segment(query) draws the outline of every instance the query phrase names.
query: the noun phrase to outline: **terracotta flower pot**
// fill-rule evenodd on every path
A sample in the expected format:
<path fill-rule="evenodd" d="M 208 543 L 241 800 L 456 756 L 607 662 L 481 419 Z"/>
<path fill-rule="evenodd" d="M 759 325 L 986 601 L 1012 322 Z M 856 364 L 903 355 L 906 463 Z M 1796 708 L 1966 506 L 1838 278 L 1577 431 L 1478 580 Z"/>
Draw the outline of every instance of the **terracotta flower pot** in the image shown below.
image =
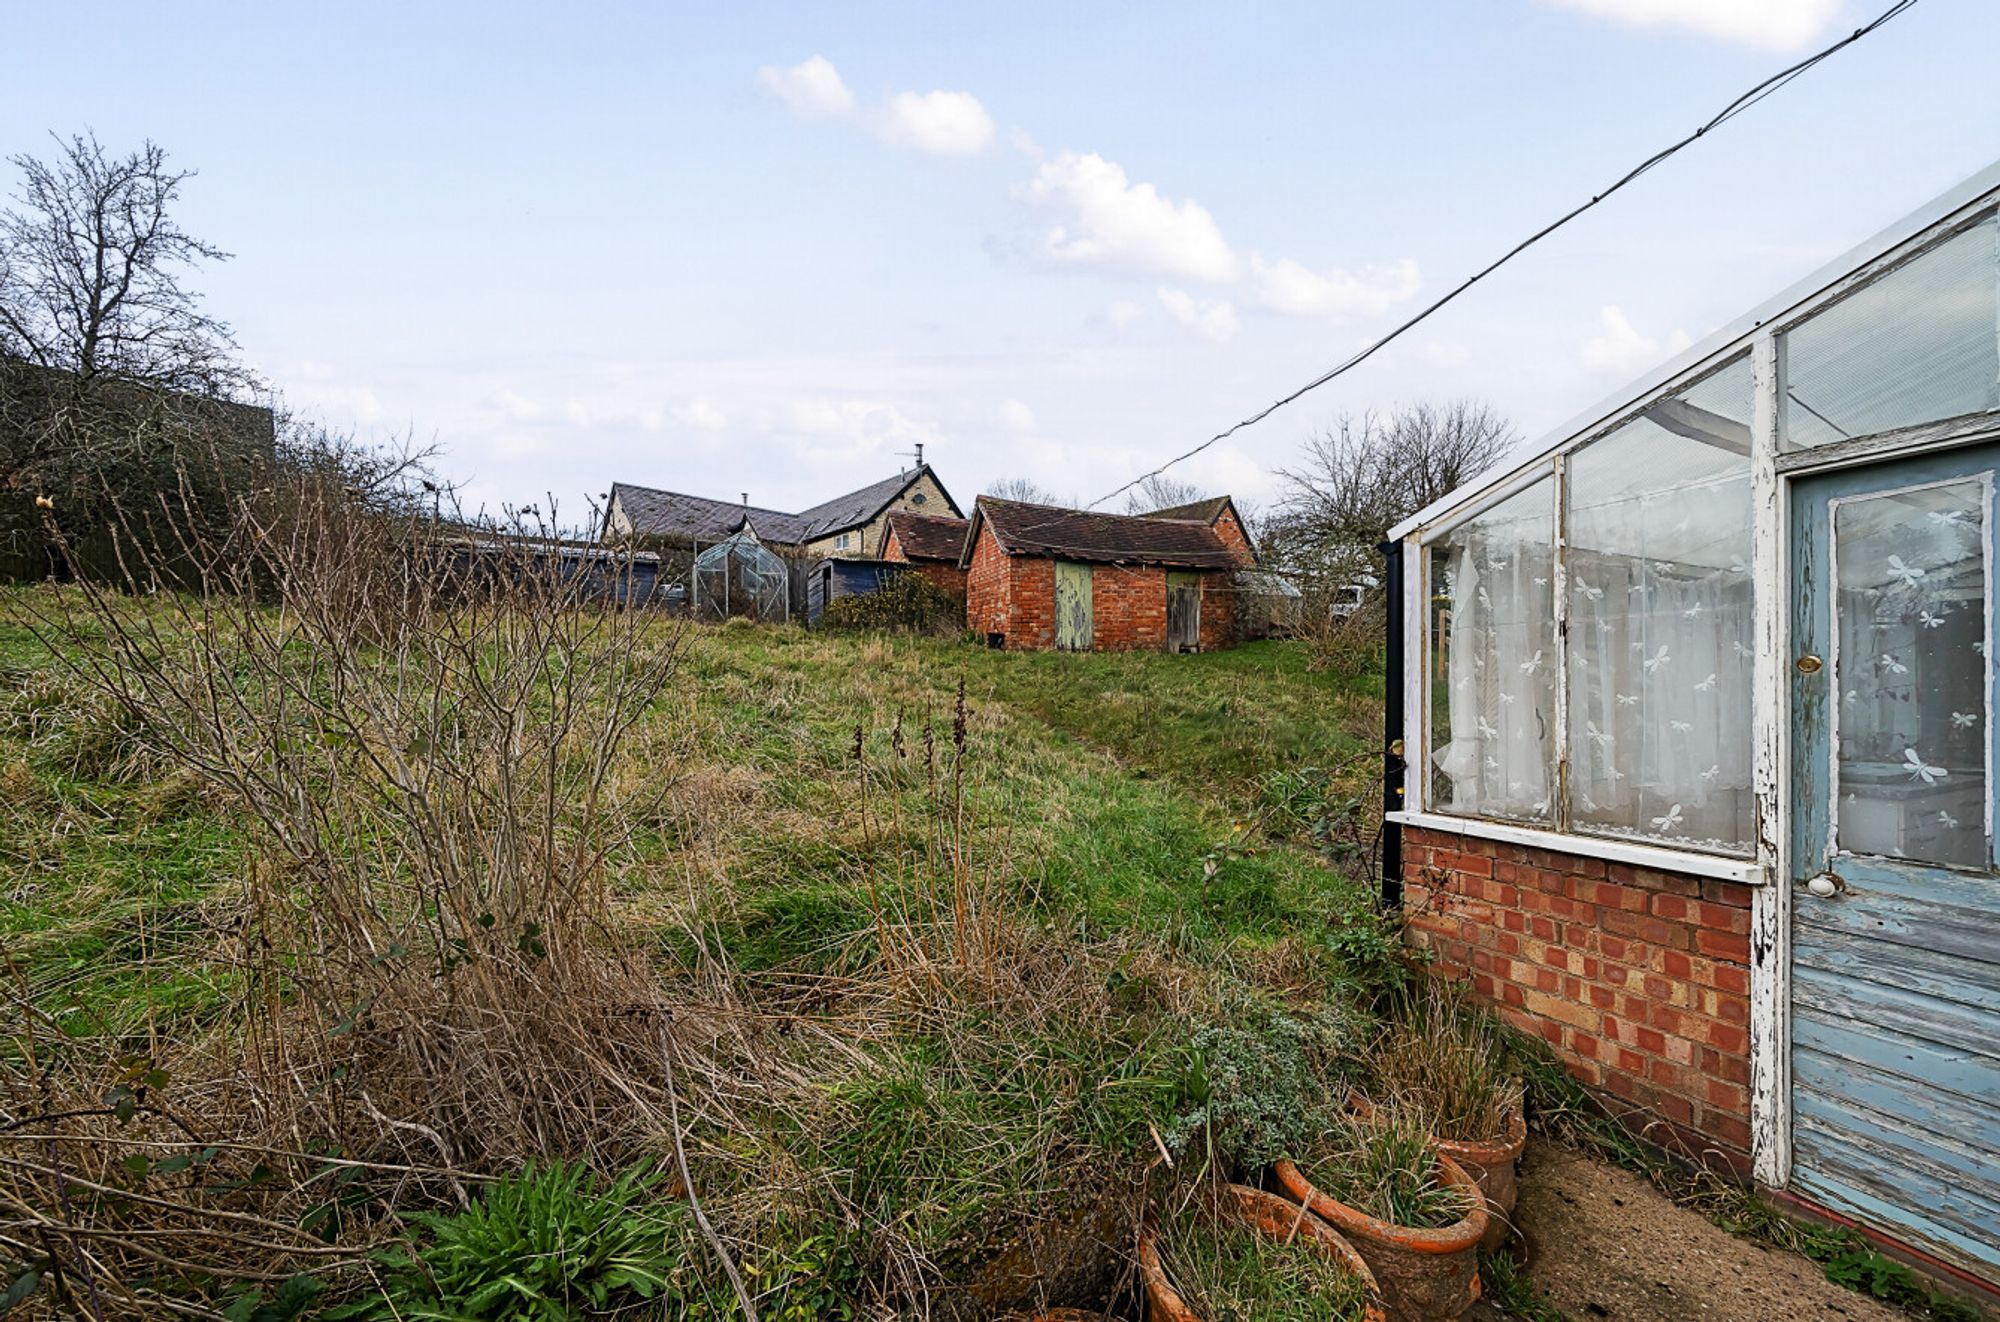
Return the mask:
<path fill-rule="evenodd" d="M 1433 1140 L 1439 1152 L 1457 1162 L 1478 1183 L 1490 1216 L 1482 1247 L 1490 1252 L 1506 1242 L 1512 1230 L 1511 1214 L 1518 1200 L 1517 1165 L 1528 1137 L 1523 1099 L 1517 1097 L 1503 1135 L 1486 1141 Z M 1365 1119 L 1373 1115 L 1373 1105 L 1357 1093 L 1349 1096 L 1350 1109 Z"/>
<path fill-rule="evenodd" d="M 1273 1170 L 1288 1194 L 1348 1239 L 1367 1262 L 1382 1290 L 1390 1318 L 1398 1322 L 1442 1322 L 1462 1316 L 1479 1297 L 1478 1253 L 1490 1219 L 1478 1187 L 1467 1172 L 1448 1156 L 1438 1155 L 1438 1166 L 1446 1182 L 1461 1192 L 1469 1211 L 1458 1223 L 1434 1230 L 1393 1225 L 1322 1193 L 1290 1160 L 1279 1160 Z"/>
<path fill-rule="evenodd" d="M 1240 1185 L 1229 1185 L 1223 1197 L 1233 1200 L 1238 1219 L 1263 1237 L 1283 1243 L 1306 1240 L 1337 1259 L 1363 1281 L 1368 1301 L 1364 1313 L 1365 1322 L 1388 1322 L 1380 1302 L 1381 1291 L 1367 1261 L 1352 1245 L 1314 1214 L 1273 1194 Z M 1167 1279 L 1154 1233 L 1150 1228 L 1142 1234 L 1139 1247 L 1139 1263 L 1148 1303 L 1147 1322 L 1204 1322 L 1200 1314 L 1180 1296 Z"/>
<path fill-rule="evenodd" d="M 1511 1215 L 1518 1201 L 1517 1163 L 1525 1147 L 1527 1132 L 1523 1106 L 1518 1101 L 1510 1114 L 1507 1132 L 1500 1138 L 1483 1142 L 1458 1142 L 1439 1139 L 1436 1144 L 1440 1153 L 1458 1163 L 1478 1184 L 1485 1199 L 1489 1217 L 1482 1247 L 1491 1252 L 1505 1243 L 1512 1231 Z"/>

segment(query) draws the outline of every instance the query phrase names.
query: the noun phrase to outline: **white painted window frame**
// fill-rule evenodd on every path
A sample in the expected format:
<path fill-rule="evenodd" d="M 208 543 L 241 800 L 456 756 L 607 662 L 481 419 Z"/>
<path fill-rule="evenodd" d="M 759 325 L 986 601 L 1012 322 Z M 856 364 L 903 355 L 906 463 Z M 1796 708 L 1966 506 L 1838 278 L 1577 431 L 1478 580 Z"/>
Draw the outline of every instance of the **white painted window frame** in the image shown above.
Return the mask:
<path fill-rule="evenodd" d="M 1782 1189 L 1791 1177 L 1791 857 L 1790 582 L 1791 482 L 1797 477 L 1950 446 L 2000 430 L 1996 415 L 1946 420 L 1823 447 L 1785 450 L 1779 433 L 1783 332 L 1976 222 L 2000 200 L 2000 165 L 1912 216 L 1899 231 L 1871 241 L 1874 252 L 1858 250 L 1654 374 L 1512 470 L 1496 474 L 1390 530 L 1404 557 L 1403 807 L 1387 818 L 1402 825 L 1747 884 L 1752 887 L 1750 948 L 1752 1165 L 1758 1183 Z M 1429 545 L 1501 501 L 1552 475 L 1555 479 L 1558 640 L 1558 766 L 1566 759 L 1567 646 L 1561 552 L 1567 455 L 1635 417 L 1650 402 L 1677 392 L 1747 350 L 1751 358 L 1753 387 L 1751 454 L 1753 607 L 1752 783 L 1755 806 L 1754 854 L 1747 858 L 1718 856 L 1434 811 L 1429 806 Z M 1567 826 L 1567 786 L 1562 785 L 1557 824 Z"/>

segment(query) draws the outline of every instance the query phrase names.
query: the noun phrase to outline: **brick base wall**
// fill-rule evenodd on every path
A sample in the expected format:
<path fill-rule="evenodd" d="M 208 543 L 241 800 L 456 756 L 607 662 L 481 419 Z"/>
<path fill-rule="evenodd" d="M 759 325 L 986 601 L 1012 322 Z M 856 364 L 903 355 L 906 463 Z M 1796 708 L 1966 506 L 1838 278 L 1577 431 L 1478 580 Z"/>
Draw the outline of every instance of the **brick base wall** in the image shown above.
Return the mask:
<path fill-rule="evenodd" d="M 1432 953 L 1440 971 L 1465 980 L 1510 1023 L 1546 1040 L 1573 1074 L 1594 1087 L 1654 1141 L 1749 1171 L 1749 941 L 1751 890 L 1747 886 L 1424 829 L 1403 829 L 1405 912 L 1412 941 Z"/>

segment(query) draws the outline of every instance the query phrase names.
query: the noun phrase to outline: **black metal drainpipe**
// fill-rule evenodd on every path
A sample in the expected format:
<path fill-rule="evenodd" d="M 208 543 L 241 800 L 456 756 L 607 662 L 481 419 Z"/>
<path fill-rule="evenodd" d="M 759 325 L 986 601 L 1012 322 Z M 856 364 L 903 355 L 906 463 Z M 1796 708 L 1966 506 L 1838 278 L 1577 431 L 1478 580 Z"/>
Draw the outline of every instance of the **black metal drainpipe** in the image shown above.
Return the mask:
<path fill-rule="evenodd" d="M 1403 808 L 1406 767 L 1403 755 L 1405 657 L 1403 619 L 1406 590 L 1401 543 L 1387 540 L 1378 547 L 1384 558 L 1385 678 L 1383 754 L 1383 806 L 1386 813 Z M 1399 910 L 1403 899 L 1402 838 L 1400 825 L 1384 821 L 1381 839 L 1381 905 L 1387 911 Z"/>

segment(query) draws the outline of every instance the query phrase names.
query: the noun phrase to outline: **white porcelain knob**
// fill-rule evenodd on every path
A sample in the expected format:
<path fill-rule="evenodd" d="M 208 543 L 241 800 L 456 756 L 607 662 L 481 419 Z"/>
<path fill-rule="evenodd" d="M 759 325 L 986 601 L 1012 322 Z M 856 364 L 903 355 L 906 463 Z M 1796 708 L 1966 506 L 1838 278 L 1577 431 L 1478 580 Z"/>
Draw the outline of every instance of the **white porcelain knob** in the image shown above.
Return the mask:
<path fill-rule="evenodd" d="M 1831 873 L 1823 873 L 1810 879 L 1807 884 L 1807 888 L 1815 897 L 1828 898 L 1836 894 L 1838 887 L 1837 879 Z"/>

